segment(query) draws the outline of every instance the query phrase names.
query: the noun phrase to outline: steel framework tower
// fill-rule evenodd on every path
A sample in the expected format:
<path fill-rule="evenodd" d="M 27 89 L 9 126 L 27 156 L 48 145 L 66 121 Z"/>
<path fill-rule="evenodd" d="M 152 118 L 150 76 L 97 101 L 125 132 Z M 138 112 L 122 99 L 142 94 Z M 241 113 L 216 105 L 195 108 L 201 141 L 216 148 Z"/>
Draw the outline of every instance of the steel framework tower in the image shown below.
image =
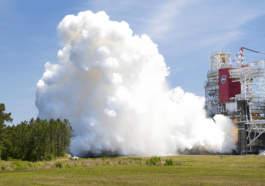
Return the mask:
<path fill-rule="evenodd" d="M 264 116 L 265 110 L 265 70 L 264 66 L 265 60 L 260 61 L 256 62 L 245 65 L 229 71 L 230 78 L 235 82 L 240 82 L 241 86 L 241 94 L 235 95 L 235 100 L 244 100 L 247 102 L 249 113 L 245 112 L 246 115 L 242 117 L 239 123 L 245 123 L 245 127 L 247 143 L 248 150 L 251 152 L 252 150 L 252 145 L 265 131 L 265 120 Z M 244 130 L 244 128 L 241 129 Z"/>
<path fill-rule="evenodd" d="M 241 47 L 235 58 L 231 61 L 235 62 L 237 57 L 237 68 L 232 67 L 230 57 L 230 51 L 227 54 L 214 52 L 210 54 L 210 58 L 209 69 L 207 75 L 207 80 L 204 84 L 206 101 L 205 106 L 208 115 L 212 117 L 216 114 L 222 114 L 230 117 L 234 122 L 237 127 L 238 135 L 238 140 L 237 144 L 238 148 L 238 154 L 257 153 L 260 149 L 265 150 L 265 67 L 264 69 L 265 59 L 247 64 L 244 53 L 244 49 L 257 53 L 264 54 L 247 48 Z"/>
<path fill-rule="evenodd" d="M 219 103 L 219 69 L 220 69 L 224 67 L 228 68 L 232 66 L 231 65 L 230 53 L 229 50 L 227 54 L 226 54 L 222 52 L 212 52 L 209 57 L 210 61 L 209 64 L 209 68 L 207 74 L 207 80 L 204 84 L 205 92 L 206 106 L 209 106 L 214 105 Z"/>

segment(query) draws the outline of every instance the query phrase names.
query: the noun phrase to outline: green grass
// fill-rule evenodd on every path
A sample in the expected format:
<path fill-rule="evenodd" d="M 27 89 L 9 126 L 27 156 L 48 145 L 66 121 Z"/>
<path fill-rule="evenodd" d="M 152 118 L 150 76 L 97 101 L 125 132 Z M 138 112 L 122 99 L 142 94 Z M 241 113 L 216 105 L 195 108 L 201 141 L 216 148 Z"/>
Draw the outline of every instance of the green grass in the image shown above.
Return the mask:
<path fill-rule="evenodd" d="M 145 161 L 151 157 L 118 157 L 90 158 L 79 160 L 69 160 L 69 158 L 59 159 L 53 161 L 32 163 L 17 161 L 7 162 L 9 161 L 0 161 L 0 166 L 5 168 L 0 170 L 0 185 L 65 185 L 63 186 L 72 185 L 265 185 L 265 156 L 219 156 L 207 155 L 205 156 L 185 156 L 161 157 L 161 162 L 156 163 L 155 166 L 148 166 Z M 172 166 L 166 166 L 165 160 L 171 158 L 176 163 Z"/>

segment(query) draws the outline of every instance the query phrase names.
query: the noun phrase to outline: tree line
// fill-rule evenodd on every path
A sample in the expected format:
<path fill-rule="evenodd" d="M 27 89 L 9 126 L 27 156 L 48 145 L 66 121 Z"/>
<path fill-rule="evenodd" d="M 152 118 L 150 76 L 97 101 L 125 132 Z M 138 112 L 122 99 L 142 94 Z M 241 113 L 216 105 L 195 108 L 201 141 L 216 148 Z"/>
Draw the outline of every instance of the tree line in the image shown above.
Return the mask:
<path fill-rule="evenodd" d="M 12 122 L 11 113 L 5 113 L 5 105 L 0 103 L 0 155 L 2 160 L 15 159 L 26 160 L 31 161 L 46 160 L 50 160 L 57 157 L 64 156 L 69 150 L 70 142 L 73 135 L 73 130 L 68 120 L 64 119 L 62 122 L 60 119 L 55 120 L 53 119 L 48 120 L 34 119 L 33 118 L 29 121 L 24 121 L 17 125 L 10 126 L 6 126 L 5 122 Z"/>

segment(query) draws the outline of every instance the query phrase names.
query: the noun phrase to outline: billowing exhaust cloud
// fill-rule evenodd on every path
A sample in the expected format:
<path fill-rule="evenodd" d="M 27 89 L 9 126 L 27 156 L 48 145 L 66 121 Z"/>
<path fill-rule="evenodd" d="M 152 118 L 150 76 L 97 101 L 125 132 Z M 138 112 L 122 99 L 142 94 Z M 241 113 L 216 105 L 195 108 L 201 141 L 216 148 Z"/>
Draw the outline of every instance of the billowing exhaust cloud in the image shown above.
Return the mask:
<path fill-rule="evenodd" d="M 48 61 L 45 65 L 45 72 L 37 84 L 36 99 L 36 105 L 39 110 L 38 116 L 42 119 L 60 118 L 69 120 L 75 131 L 75 137 L 71 143 L 71 154 L 80 156 L 109 154 L 149 156 L 154 155 L 166 155 L 183 153 L 194 150 L 202 150 L 212 152 L 229 152 L 234 146 L 235 128 L 231 120 L 221 115 L 214 117 L 216 123 L 205 117 L 204 98 L 196 96 L 191 93 L 186 93 L 179 87 L 169 90 L 165 79 L 169 74 L 169 69 L 166 65 L 163 57 L 158 51 L 157 47 L 147 35 L 138 36 L 133 34 L 127 23 L 110 21 L 105 12 L 99 12 L 95 14 L 90 11 L 80 12 L 77 16 L 68 15 L 59 23 L 58 30 L 65 48 L 58 52 L 58 64 L 53 64 Z"/>

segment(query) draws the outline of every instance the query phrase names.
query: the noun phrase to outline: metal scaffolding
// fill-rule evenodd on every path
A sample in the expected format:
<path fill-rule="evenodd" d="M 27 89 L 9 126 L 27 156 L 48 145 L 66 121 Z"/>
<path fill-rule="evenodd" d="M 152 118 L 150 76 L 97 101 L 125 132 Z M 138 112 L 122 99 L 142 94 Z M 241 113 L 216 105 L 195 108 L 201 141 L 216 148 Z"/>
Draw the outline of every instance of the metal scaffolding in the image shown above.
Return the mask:
<path fill-rule="evenodd" d="M 210 107 L 212 105 L 218 104 L 219 102 L 219 69 L 222 68 L 229 68 L 233 67 L 231 65 L 230 53 L 228 50 L 227 54 L 226 54 L 222 52 L 211 52 L 209 58 L 210 58 L 209 67 L 207 74 L 207 80 L 204 84 L 205 92 L 206 106 Z"/>
<path fill-rule="evenodd" d="M 265 131 L 265 121 L 263 120 L 252 120 L 251 122 L 247 122 L 246 125 L 247 125 L 247 129 L 246 132 L 248 133 L 247 140 L 248 144 L 247 145 L 248 148 L 249 146 L 250 150 L 251 152 L 251 144 L 261 136 Z M 254 134 L 253 139 L 251 139 L 251 134 Z"/>
<path fill-rule="evenodd" d="M 241 84 L 241 94 L 236 95 L 235 99 L 238 100 L 242 100 L 255 101 L 259 99 L 260 99 L 264 100 L 265 96 L 265 70 L 264 66 L 265 60 L 262 60 L 258 62 L 254 62 L 258 65 L 256 67 L 252 67 L 250 63 L 248 66 L 239 67 L 235 69 L 231 69 L 229 72 L 229 78 L 231 78 L 233 82 L 240 82 Z"/>
<path fill-rule="evenodd" d="M 242 66 L 235 69 L 231 69 L 229 72 L 229 78 L 231 78 L 233 82 L 241 82 L 241 94 L 236 95 L 233 99 L 237 101 L 240 100 L 244 100 L 247 102 L 249 113 L 245 112 L 245 116 L 240 117 L 241 122 L 245 123 L 247 136 L 246 138 L 247 142 L 247 147 L 249 147 L 249 152 L 252 152 L 252 146 L 255 142 L 265 131 L 265 122 L 264 118 L 265 106 L 265 70 L 264 66 L 265 60 L 260 61 L 251 63 L 247 65 L 242 63 Z"/>
<path fill-rule="evenodd" d="M 238 154 L 252 153 L 265 148 L 265 66 L 264 68 L 265 59 L 247 64 L 246 61 L 243 49 L 256 53 L 265 54 L 257 51 L 242 47 L 241 47 L 232 62 L 237 62 L 237 68 L 232 67 L 230 56 L 230 51 L 226 54 L 222 52 L 214 52 L 210 54 L 209 68 L 207 74 L 207 80 L 204 84 L 206 101 L 205 106 L 208 116 L 212 117 L 217 114 L 222 114 L 231 118 L 237 126 L 238 134 Z M 234 82 L 240 82 L 240 87 L 233 89 L 237 84 L 226 85 L 231 93 L 225 92 L 229 94 L 229 101 L 224 101 L 220 102 L 219 97 L 219 69 L 228 69 L 229 78 Z M 240 94 L 235 93 L 235 90 L 240 89 Z M 225 87 L 222 91 L 226 91 Z"/>

